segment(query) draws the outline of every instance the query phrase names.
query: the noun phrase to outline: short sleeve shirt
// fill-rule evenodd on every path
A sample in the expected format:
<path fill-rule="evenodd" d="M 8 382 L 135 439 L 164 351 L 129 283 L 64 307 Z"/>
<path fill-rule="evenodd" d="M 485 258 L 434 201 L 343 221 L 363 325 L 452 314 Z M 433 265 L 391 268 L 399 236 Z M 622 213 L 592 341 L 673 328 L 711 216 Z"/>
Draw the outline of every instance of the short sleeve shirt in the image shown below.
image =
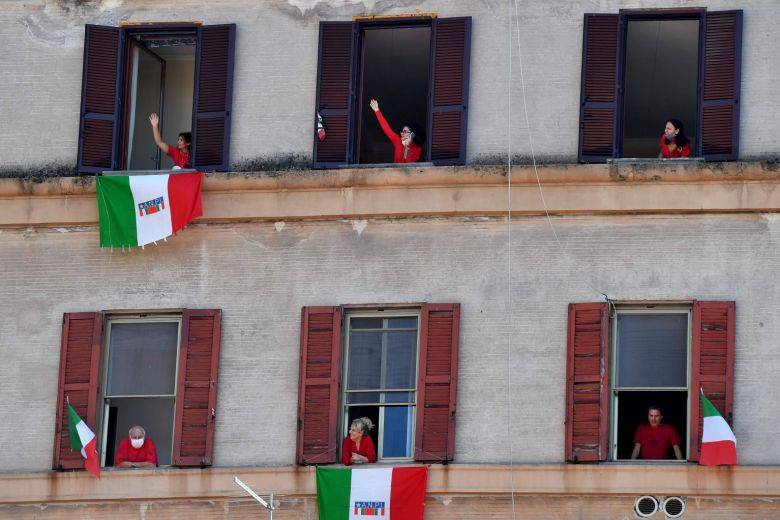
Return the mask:
<path fill-rule="evenodd" d="M 673 445 L 681 445 L 681 440 L 674 427 L 668 424 L 659 424 L 656 428 L 647 423 L 638 425 L 634 438 L 634 442 L 641 445 L 639 458 L 649 460 L 659 460 L 672 458 L 670 451 Z"/>
<path fill-rule="evenodd" d="M 174 162 L 175 165 L 184 168 L 190 168 L 190 156 L 188 152 L 184 152 L 180 150 L 174 146 L 168 145 L 168 150 L 166 153 Z"/>

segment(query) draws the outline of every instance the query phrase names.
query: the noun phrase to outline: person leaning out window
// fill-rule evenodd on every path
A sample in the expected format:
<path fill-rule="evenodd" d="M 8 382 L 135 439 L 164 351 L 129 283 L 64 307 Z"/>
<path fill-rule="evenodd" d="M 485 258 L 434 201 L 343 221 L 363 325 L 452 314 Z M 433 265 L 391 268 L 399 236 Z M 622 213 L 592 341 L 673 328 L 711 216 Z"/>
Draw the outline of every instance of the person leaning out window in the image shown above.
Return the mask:
<path fill-rule="evenodd" d="M 660 147 L 659 158 L 665 159 L 674 158 L 686 158 L 691 156 L 690 139 L 685 135 L 683 123 L 677 119 L 669 119 L 666 123 L 664 132 L 661 136 L 659 145 Z"/>
<path fill-rule="evenodd" d="M 374 426 L 372 421 L 366 417 L 361 417 L 352 421 L 348 434 L 345 438 L 342 445 L 342 463 L 345 465 L 369 463 L 375 463 L 377 458 L 374 445 L 372 440 L 368 433 Z"/>

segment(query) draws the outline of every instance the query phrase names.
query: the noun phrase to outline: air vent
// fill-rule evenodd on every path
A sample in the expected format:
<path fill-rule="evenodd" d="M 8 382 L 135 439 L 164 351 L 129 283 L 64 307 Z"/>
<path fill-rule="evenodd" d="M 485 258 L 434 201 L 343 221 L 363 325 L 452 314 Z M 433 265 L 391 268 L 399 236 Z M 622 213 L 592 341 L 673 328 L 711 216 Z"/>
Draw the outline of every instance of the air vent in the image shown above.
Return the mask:
<path fill-rule="evenodd" d="M 667 518 L 680 518 L 685 510 L 685 504 L 683 500 L 678 497 L 667 497 L 663 502 L 661 507 L 665 514 Z"/>
<path fill-rule="evenodd" d="M 636 500 L 634 508 L 637 515 L 642 518 L 647 518 L 655 514 L 658 510 L 659 503 L 654 497 L 650 496 L 641 496 Z"/>

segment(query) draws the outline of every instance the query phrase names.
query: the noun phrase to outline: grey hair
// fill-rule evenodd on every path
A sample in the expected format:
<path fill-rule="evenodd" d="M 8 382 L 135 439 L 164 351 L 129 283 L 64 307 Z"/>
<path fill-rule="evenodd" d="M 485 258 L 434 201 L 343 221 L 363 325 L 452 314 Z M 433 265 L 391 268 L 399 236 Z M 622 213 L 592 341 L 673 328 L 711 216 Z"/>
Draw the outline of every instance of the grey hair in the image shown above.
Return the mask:
<path fill-rule="evenodd" d="M 141 426 L 139 425 L 135 425 L 130 428 L 128 432 L 129 435 L 132 436 L 133 431 L 136 430 L 140 431 L 143 437 L 147 436 L 146 435 L 145 429 Z"/>
<path fill-rule="evenodd" d="M 349 426 L 358 430 L 364 434 L 374 428 L 373 422 L 367 417 L 362 417 L 354 419 Z"/>

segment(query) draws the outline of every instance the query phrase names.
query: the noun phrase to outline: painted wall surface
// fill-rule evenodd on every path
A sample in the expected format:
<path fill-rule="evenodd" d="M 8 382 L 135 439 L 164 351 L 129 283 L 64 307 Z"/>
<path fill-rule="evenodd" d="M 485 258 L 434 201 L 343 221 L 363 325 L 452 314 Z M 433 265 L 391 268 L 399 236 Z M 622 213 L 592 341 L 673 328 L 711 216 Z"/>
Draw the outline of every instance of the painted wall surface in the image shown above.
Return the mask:
<path fill-rule="evenodd" d="M 14 439 L 16 449 L 0 451 L 2 471 L 43 471 L 51 466 L 62 313 L 112 309 L 221 308 L 223 320 L 215 447 L 215 466 L 289 465 L 294 463 L 301 306 L 423 301 L 462 303 L 456 443 L 456 463 L 551 463 L 563 460 L 564 429 L 566 316 L 569 302 L 600 301 L 602 292 L 617 300 L 735 300 L 737 309 L 735 371 L 734 425 L 742 464 L 780 464 L 775 440 L 780 434 L 780 406 L 772 391 L 780 368 L 777 273 L 780 220 L 776 214 L 722 216 L 571 217 L 554 219 L 560 247 L 544 218 L 517 218 L 512 225 L 510 261 L 506 221 L 497 218 L 346 221 L 299 223 L 196 224 L 157 247 L 129 252 L 99 250 L 96 228 L 2 229 L 0 240 L 0 414 L 0 438 Z"/>
<path fill-rule="evenodd" d="M 34 168 L 50 162 L 71 165 L 75 164 L 81 81 L 84 23 L 116 25 L 121 21 L 139 22 L 200 20 L 208 24 L 237 23 L 237 32 L 231 158 L 237 166 L 259 159 L 255 164 L 270 165 L 294 155 L 307 162 L 312 151 L 318 30 L 320 20 L 350 20 L 353 15 L 434 12 L 440 17 L 473 16 L 467 159 L 496 161 L 506 156 L 510 143 L 512 153 L 528 157 L 532 147 L 541 160 L 575 161 L 577 147 L 583 12 L 615 13 L 625 8 L 703 7 L 713 10 L 744 9 L 740 153 L 742 157 L 773 156 L 780 150 L 780 124 L 775 116 L 780 106 L 776 92 L 780 72 L 773 65 L 780 50 L 780 41 L 774 27 L 780 8 L 773 0 L 736 3 L 732 0 L 632 0 L 517 2 L 518 23 L 510 27 L 515 14 L 513 2 L 501 0 L 387 0 L 295 0 L 206 2 L 202 0 L 83 0 L 35 0 L 24 2 L 3 1 L 0 13 L 0 67 L 4 72 L 0 85 L 0 120 L 15 122 L 0 138 L 0 168 Z M 524 97 L 528 107 L 528 125 L 523 112 Z"/>

